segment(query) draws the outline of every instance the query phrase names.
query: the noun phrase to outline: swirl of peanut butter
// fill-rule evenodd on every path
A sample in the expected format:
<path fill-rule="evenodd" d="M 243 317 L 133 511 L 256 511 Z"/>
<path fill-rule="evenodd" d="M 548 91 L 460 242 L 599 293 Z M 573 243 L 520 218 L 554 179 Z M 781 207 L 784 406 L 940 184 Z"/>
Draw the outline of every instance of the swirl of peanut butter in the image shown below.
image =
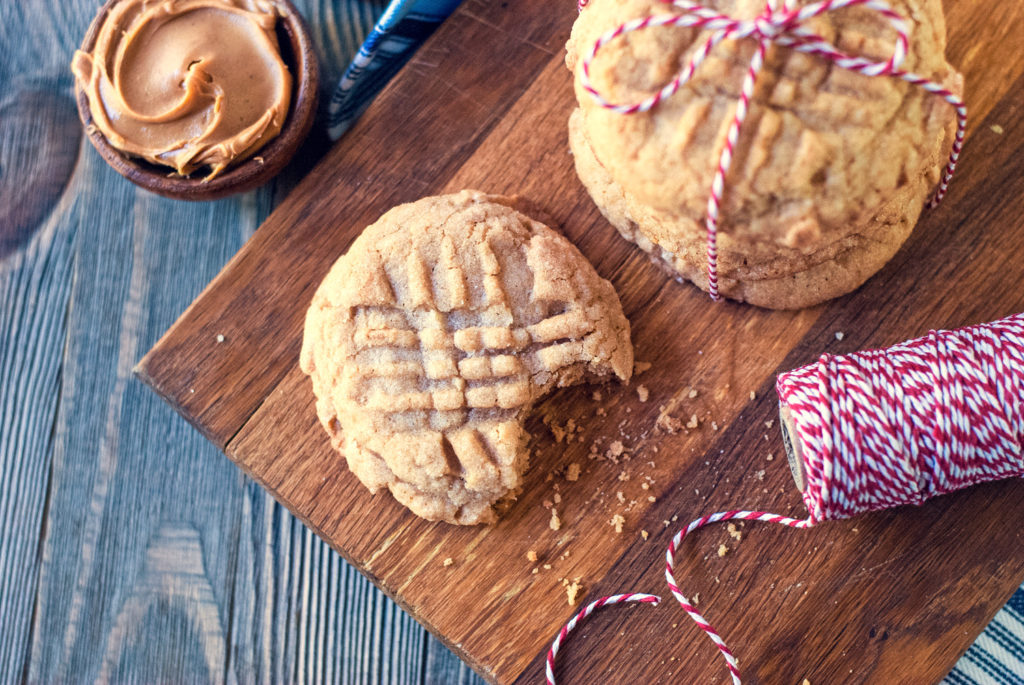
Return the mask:
<path fill-rule="evenodd" d="M 71 65 L 78 85 L 87 96 L 94 124 L 114 148 L 186 175 L 201 167 L 209 166 L 208 180 L 230 165 L 248 158 L 279 133 L 287 115 L 291 96 L 291 76 L 281 57 L 274 29 L 280 11 L 271 0 L 122 0 L 112 5 L 98 32 L 92 51 L 76 51 Z"/>

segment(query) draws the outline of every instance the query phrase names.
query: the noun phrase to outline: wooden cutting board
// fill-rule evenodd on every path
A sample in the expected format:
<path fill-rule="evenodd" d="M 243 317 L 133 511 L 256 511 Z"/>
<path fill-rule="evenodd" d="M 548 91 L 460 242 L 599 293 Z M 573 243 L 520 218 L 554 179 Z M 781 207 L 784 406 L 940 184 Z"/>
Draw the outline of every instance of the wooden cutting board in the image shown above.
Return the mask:
<path fill-rule="evenodd" d="M 655 592 L 669 600 L 658 607 L 611 608 L 594 616 L 563 652 L 558 671 L 567 682 L 727 682 L 716 651 L 669 598 L 663 579 L 664 550 L 674 530 L 699 514 L 739 506 L 805 515 L 782 454 L 773 386 L 776 373 L 808 363 L 822 353 L 891 345 L 934 328 L 973 324 L 1024 309 L 1024 4 L 947 1 L 951 61 L 965 74 L 972 125 L 960 172 L 943 207 L 926 213 L 909 242 L 888 266 L 857 292 L 828 304 L 796 313 L 765 311 L 733 303 L 714 304 L 695 288 L 669 281 L 604 221 L 574 176 L 565 125 L 574 103 L 562 50 L 575 14 L 572 3 L 466 1 L 371 107 L 359 124 L 299 186 L 139 364 L 137 374 L 242 468 L 491 682 L 539 682 L 548 642 L 573 612 L 561 579 L 579 580 L 587 598 L 622 591 Z M 463 528 L 420 521 L 386 495 L 371 497 L 332 451 L 314 413 L 311 385 L 297 367 L 303 315 L 316 285 L 361 229 L 395 204 L 466 187 L 525 195 L 544 207 L 622 296 L 639 359 L 653 365 L 628 387 L 576 388 L 556 392 L 539 406 L 530 420 L 532 463 L 520 501 L 496 526 Z M 705 530 L 683 544 L 677 578 L 735 649 L 749 683 L 931 683 L 940 679 L 1024 578 L 1024 482 L 991 483 L 929 503 L 802 531 L 748 524 L 737 542 L 722 527 Z M 672 434 L 655 428 L 662 408 L 685 422 L 697 413 L 701 427 Z M 578 481 L 568 483 L 559 472 L 570 462 L 584 467 Z M 562 524 L 557 532 L 548 527 L 553 503 Z M 569 437 L 556 436 L 571 419 L 580 428 Z M 626 519 L 620 535 L 609 522 L 617 512 Z"/>

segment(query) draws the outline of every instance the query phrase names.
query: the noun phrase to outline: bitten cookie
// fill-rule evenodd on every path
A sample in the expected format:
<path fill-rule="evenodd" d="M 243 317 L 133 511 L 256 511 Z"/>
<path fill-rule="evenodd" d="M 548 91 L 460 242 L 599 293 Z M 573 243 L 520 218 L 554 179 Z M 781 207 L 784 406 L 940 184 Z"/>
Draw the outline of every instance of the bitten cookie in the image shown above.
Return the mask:
<path fill-rule="evenodd" d="M 771 308 L 806 307 L 854 290 L 888 261 L 907 238 L 940 177 L 955 130 L 955 112 L 945 100 L 897 78 L 865 76 L 843 69 L 826 59 L 773 44 L 770 48 L 726 179 L 718 240 L 719 290 L 728 297 Z M 750 39 L 725 41 L 715 47 L 689 83 L 648 111 L 624 115 L 602 108 L 581 85 L 582 64 L 598 37 L 628 20 L 681 11 L 659 0 L 591 0 L 577 18 L 567 48 L 567 64 L 574 73 L 578 107 L 571 116 L 569 137 L 578 175 L 605 216 L 618 230 L 678 276 L 708 289 L 705 219 L 712 180 L 756 42 Z M 614 103 L 636 103 L 665 85 L 686 65 L 708 34 L 690 28 L 650 26 L 614 39 L 593 60 L 590 71 L 593 87 Z M 962 77 L 945 61 L 945 24 L 940 0 L 893 0 L 890 5 L 909 21 L 910 49 L 903 67 L 960 92 Z M 804 26 L 846 52 L 875 60 L 887 59 L 897 35 L 880 14 L 862 6 L 837 10 L 810 20 Z M 752 19 L 763 10 L 765 0 L 704 0 L 702 4 L 741 19 Z"/>
<path fill-rule="evenodd" d="M 353 472 L 373 493 L 387 487 L 397 500 L 423 518 L 461 524 L 491 523 L 496 517 L 495 504 L 517 495 L 528 459 L 523 422 L 533 403 L 552 388 L 616 377 L 626 382 L 631 376 L 633 356 L 628 324 L 614 289 L 562 235 L 517 210 L 518 200 L 465 190 L 457 194 L 427 198 L 392 209 L 364 231 L 334 265 L 318 289 L 307 313 L 300 366 L 312 379 L 319 419 Z"/>

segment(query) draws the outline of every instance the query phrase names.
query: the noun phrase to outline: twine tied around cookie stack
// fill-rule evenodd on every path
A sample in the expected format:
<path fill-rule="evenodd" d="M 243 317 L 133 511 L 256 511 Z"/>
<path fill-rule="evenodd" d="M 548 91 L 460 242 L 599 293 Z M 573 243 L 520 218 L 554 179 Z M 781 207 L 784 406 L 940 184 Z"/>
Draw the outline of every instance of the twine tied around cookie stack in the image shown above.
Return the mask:
<path fill-rule="evenodd" d="M 1024 476 L 1024 312 L 996 322 L 950 331 L 931 331 L 927 336 L 882 350 L 870 350 L 842 356 L 823 355 L 818 362 L 780 375 L 777 381 L 783 431 L 795 477 L 809 514 L 805 520 L 759 511 L 731 510 L 700 517 L 676 533 L 667 548 L 665 577 L 670 590 L 683 609 L 717 646 L 736 685 L 741 682 L 736 659 L 722 638 L 677 586 L 674 573 L 675 557 L 684 537 L 707 524 L 730 520 L 768 521 L 796 528 L 809 528 L 824 521 L 844 519 L 872 511 L 914 504 L 982 482 Z M 559 646 L 577 623 L 602 605 L 629 602 L 657 603 L 661 599 L 650 595 L 632 594 L 599 598 L 574 617 L 557 636 L 548 655 L 547 681 L 554 685 L 553 662 Z"/>
<path fill-rule="evenodd" d="M 750 38 L 757 41 L 757 48 L 749 64 L 723 148 L 719 156 L 708 200 L 705 220 L 709 293 L 713 300 L 719 300 L 717 235 L 726 180 L 743 124 L 747 116 L 758 77 L 764 65 L 768 47 L 773 44 L 827 59 L 841 68 L 868 76 L 898 78 L 942 98 L 956 110 L 957 128 L 951 151 L 940 183 L 928 206 L 935 207 L 945 195 L 955 170 L 965 136 L 967 117 L 966 107 L 960 98 L 941 84 L 920 75 L 901 69 L 909 47 L 909 31 L 907 21 L 882 0 L 824 0 L 802 7 L 793 7 L 793 0 L 767 0 L 762 13 L 752 20 L 736 19 L 689 0 L 662 0 L 680 10 L 682 14 L 658 14 L 628 21 L 601 35 L 582 62 L 581 85 L 600 106 L 623 115 L 649 111 L 664 99 L 670 97 L 689 81 L 714 48 L 724 40 Z M 641 101 L 630 103 L 616 103 L 607 99 L 592 85 L 589 66 L 603 46 L 627 33 L 657 26 L 676 26 L 710 30 L 712 34 L 697 50 L 683 70 L 661 89 Z M 834 11 L 861 5 L 876 12 L 887 21 L 897 34 L 892 53 L 887 60 L 878 62 L 847 54 L 803 26 L 810 19 Z M 588 0 L 579 0 L 578 9 L 583 12 Z"/>

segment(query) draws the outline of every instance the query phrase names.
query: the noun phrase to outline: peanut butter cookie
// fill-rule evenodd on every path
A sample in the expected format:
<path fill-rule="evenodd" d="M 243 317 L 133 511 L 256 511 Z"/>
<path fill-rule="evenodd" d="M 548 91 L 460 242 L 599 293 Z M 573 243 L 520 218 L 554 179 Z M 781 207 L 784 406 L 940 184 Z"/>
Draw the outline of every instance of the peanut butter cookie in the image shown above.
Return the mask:
<path fill-rule="evenodd" d="M 516 496 L 528 459 L 523 422 L 533 403 L 552 388 L 616 377 L 629 380 L 634 362 L 628 324 L 614 289 L 562 235 L 517 210 L 517 200 L 465 190 L 457 194 L 427 198 L 392 209 L 369 227 L 334 265 L 316 292 L 307 314 L 300 365 L 312 379 L 319 419 L 353 472 L 373 493 L 387 487 L 397 500 L 424 518 L 460 524 L 490 523 L 496 517 L 495 504 Z"/>
<path fill-rule="evenodd" d="M 771 45 L 726 179 L 718 240 L 719 287 L 725 296 L 772 308 L 802 308 L 851 291 L 882 267 L 905 242 L 941 175 L 955 129 L 955 112 L 945 100 L 897 78 L 865 76 L 839 67 L 825 58 Z M 716 46 L 688 84 L 646 112 L 621 114 L 602 108 L 581 85 L 582 64 L 598 37 L 628 20 L 681 11 L 659 0 L 592 0 L 580 13 L 567 46 L 567 64 L 574 73 L 578 107 L 571 116 L 569 137 L 579 177 L 609 221 L 676 275 L 708 289 L 704 222 L 712 180 L 756 42 L 750 39 L 727 40 Z M 614 103 L 638 102 L 657 90 L 681 71 L 709 34 L 691 28 L 653 25 L 617 38 L 601 49 L 589 68 L 593 87 Z M 892 7 L 909 22 L 910 49 L 903 67 L 959 92 L 962 78 L 945 60 L 945 24 L 940 0 L 893 0 Z M 851 7 L 816 17 L 803 25 L 844 51 L 878 61 L 888 58 L 897 35 L 882 16 L 866 7 Z M 740 19 L 751 19 L 763 10 L 765 0 L 704 0 L 703 4 Z"/>

